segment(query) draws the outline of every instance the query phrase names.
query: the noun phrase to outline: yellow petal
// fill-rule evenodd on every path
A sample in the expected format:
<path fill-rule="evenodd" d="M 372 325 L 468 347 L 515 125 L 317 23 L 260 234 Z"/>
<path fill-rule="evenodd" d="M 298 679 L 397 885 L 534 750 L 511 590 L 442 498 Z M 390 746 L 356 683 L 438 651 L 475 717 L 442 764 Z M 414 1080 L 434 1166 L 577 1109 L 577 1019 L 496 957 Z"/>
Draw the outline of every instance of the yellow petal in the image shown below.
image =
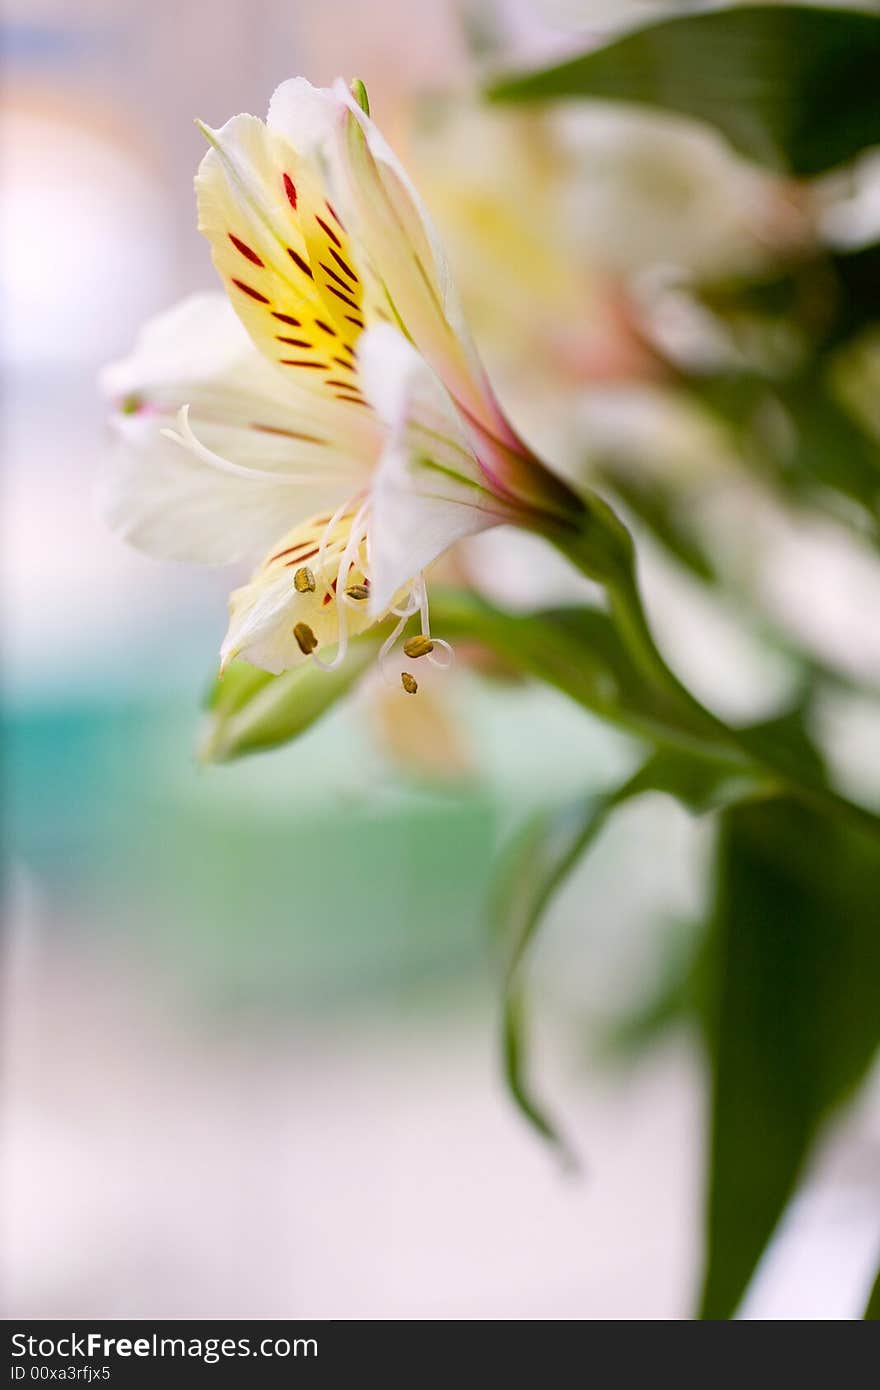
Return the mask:
<path fill-rule="evenodd" d="M 215 132 L 202 127 L 213 146 L 203 160 L 196 181 L 200 228 L 210 241 L 213 260 L 238 315 L 261 351 L 303 385 L 357 408 L 364 409 L 358 379 L 355 346 L 369 314 L 384 313 L 356 261 L 356 253 L 325 190 L 321 172 L 312 158 L 296 151 L 291 143 L 253 116 L 240 115 Z"/>

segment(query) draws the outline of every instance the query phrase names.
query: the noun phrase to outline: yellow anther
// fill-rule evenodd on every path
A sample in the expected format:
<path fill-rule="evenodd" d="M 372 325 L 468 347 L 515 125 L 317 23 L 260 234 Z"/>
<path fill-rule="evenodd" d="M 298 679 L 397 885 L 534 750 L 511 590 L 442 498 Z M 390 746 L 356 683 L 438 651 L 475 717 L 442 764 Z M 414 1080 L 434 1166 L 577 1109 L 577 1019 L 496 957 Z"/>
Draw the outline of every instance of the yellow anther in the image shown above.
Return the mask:
<path fill-rule="evenodd" d="M 305 655 L 309 655 L 316 649 L 318 642 L 316 637 L 311 627 L 305 623 L 301 622 L 296 624 L 293 630 L 293 634 L 301 651 Z"/>
<path fill-rule="evenodd" d="M 366 600 L 369 596 L 369 589 L 366 584 L 356 583 L 347 587 L 345 591 L 346 595 L 351 598 L 359 601 Z"/>
<path fill-rule="evenodd" d="M 406 639 L 403 645 L 403 651 L 408 658 L 418 658 L 427 654 L 433 651 L 434 645 L 431 639 L 423 635 L 417 635 Z"/>
<path fill-rule="evenodd" d="M 401 680 L 403 688 L 408 694 L 416 695 L 418 689 L 418 684 L 415 678 L 407 672 L 401 672 Z"/>
<path fill-rule="evenodd" d="M 306 566 L 304 566 L 295 570 L 294 579 L 294 586 L 298 593 L 314 592 L 316 587 L 316 583 L 314 575 L 311 569 Z"/>

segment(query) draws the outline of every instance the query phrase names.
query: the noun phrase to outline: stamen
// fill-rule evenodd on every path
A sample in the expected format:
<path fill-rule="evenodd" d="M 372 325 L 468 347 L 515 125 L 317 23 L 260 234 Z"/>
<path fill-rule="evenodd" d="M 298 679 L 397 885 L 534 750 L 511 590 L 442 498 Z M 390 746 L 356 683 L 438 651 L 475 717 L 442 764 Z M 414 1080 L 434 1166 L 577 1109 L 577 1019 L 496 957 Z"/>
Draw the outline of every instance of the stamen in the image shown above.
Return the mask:
<path fill-rule="evenodd" d="M 452 646 L 445 640 L 431 636 L 430 627 L 430 619 L 427 592 L 424 576 L 420 574 L 414 583 L 413 591 L 417 598 L 423 637 L 431 643 L 431 650 L 426 651 L 427 659 L 430 664 L 440 669 L 448 669 L 454 662 L 454 652 Z M 443 659 L 440 658 L 435 648 L 443 652 Z"/>
<path fill-rule="evenodd" d="M 436 651 L 427 658 L 430 664 L 441 669 L 449 669 L 454 661 L 454 650 L 449 642 L 435 637 L 431 639 L 434 647 L 442 650 L 444 654 L 444 659 L 439 659 Z"/>
<path fill-rule="evenodd" d="M 367 583 L 358 583 L 348 586 L 345 590 L 346 596 L 356 601 L 363 601 L 369 598 L 369 588 Z"/>
<path fill-rule="evenodd" d="M 379 653 L 378 659 L 381 670 L 386 674 L 386 659 L 396 643 L 401 633 L 409 620 L 418 609 L 418 605 L 412 603 L 412 595 L 409 594 L 406 608 L 400 609 L 393 606 L 390 611 L 399 618 L 396 626 L 383 643 Z"/>
<path fill-rule="evenodd" d="M 332 590 L 324 581 L 327 594 L 344 591 L 346 578 L 354 563 L 356 553 L 362 542 L 364 534 L 364 524 L 368 509 L 364 503 L 356 513 L 350 525 L 347 543 L 343 548 Z M 316 657 L 316 663 L 324 670 L 332 670 L 339 666 L 345 658 L 348 642 L 348 633 L 346 607 L 342 602 L 337 605 L 337 648 L 335 656 L 326 664 Z M 334 527 L 351 508 L 361 494 L 355 494 L 339 507 L 326 526 L 320 544 L 316 566 L 324 577 L 324 554 Z"/>
<path fill-rule="evenodd" d="M 420 620 L 423 634 L 430 639 L 430 623 L 427 590 L 423 576 L 420 572 L 413 586 L 413 591 L 416 597 L 420 614 Z"/>
<path fill-rule="evenodd" d="M 315 577 L 311 569 L 306 566 L 302 566 L 301 568 L 297 569 L 294 575 L 294 585 L 297 592 L 301 593 L 314 592 L 316 588 L 316 584 Z"/>
<path fill-rule="evenodd" d="M 296 624 L 293 630 L 293 634 L 302 653 L 307 656 L 311 654 L 317 647 L 318 643 L 315 634 L 308 624 L 301 622 Z"/>
<path fill-rule="evenodd" d="M 316 567 L 323 575 L 324 565 L 324 556 L 332 533 L 337 524 L 347 512 L 351 510 L 357 502 L 361 494 L 355 493 L 342 503 L 327 521 L 319 543 Z M 328 593 L 331 591 L 325 580 L 325 587 Z"/>
<path fill-rule="evenodd" d="M 428 654 L 434 650 L 434 644 L 430 637 L 422 635 L 418 635 L 406 639 L 403 645 L 403 650 L 406 656 L 410 658 L 415 659 Z"/>
<path fill-rule="evenodd" d="M 414 695 L 418 692 L 418 684 L 415 678 L 409 673 L 405 671 L 401 673 L 401 681 L 404 691 L 409 694 Z"/>

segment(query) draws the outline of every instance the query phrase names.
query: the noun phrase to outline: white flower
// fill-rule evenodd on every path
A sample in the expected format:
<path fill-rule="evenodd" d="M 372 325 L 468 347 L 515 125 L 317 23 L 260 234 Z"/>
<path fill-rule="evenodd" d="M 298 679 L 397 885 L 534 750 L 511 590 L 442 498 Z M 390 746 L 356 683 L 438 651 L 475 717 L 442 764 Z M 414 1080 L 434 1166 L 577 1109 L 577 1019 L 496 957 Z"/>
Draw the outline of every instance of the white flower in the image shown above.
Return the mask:
<path fill-rule="evenodd" d="M 211 144 L 196 179 L 200 223 L 228 296 L 196 295 L 146 326 L 131 358 L 104 371 L 103 385 L 117 405 L 112 424 L 120 443 L 100 484 L 103 515 L 132 543 L 166 558 L 222 563 L 266 551 L 250 582 L 233 593 L 221 664 L 240 656 L 276 674 L 304 660 L 341 662 L 348 639 L 393 612 L 399 620 L 391 641 L 415 611 L 429 631 L 423 570 L 456 540 L 507 520 L 535 526 L 578 515 L 580 502 L 526 450 L 502 415 L 465 329 L 429 219 L 404 172 L 364 110 L 341 83 L 326 91 L 294 78 L 275 91 L 266 123 L 245 114 L 206 134 Z"/>

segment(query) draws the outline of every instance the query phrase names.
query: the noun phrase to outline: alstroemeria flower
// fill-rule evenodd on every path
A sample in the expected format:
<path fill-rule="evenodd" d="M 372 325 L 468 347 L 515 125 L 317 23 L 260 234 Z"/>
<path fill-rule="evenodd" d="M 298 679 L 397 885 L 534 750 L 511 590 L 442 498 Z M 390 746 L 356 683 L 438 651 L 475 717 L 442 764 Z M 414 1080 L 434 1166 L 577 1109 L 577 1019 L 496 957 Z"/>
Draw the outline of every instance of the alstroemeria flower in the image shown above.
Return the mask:
<path fill-rule="evenodd" d="M 216 132 L 203 127 L 211 145 L 196 179 L 200 223 L 228 296 L 196 295 L 147 326 L 131 358 L 106 370 L 103 383 L 118 405 L 113 422 L 120 444 L 99 489 L 103 512 L 131 543 L 167 558 L 218 563 L 265 551 L 249 583 L 234 592 L 221 664 L 239 656 L 275 673 L 334 649 L 333 662 L 343 659 L 347 640 L 392 612 L 399 619 L 393 637 L 416 611 L 428 636 L 424 569 L 458 539 L 506 521 L 535 526 L 577 517 L 581 504 L 519 441 L 497 405 L 461 318 L 430 221 L 405 173 L 368 116 L 342 83 L 327 91 L 295 78 L 275 91 L 267 122 L 239 115 Z"/>

